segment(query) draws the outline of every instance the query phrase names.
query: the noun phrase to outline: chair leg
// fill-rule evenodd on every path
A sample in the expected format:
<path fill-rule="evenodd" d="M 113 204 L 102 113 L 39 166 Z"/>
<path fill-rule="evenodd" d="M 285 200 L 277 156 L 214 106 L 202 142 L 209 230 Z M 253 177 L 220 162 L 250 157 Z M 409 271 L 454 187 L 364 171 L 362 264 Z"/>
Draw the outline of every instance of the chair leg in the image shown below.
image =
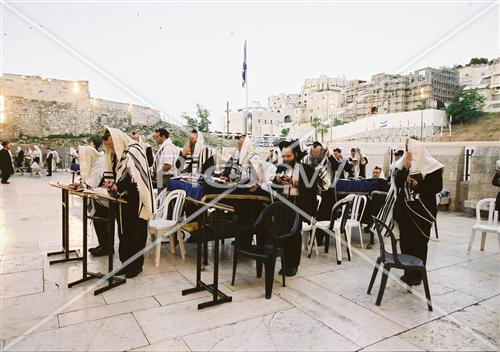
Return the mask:
<path fill-rule="evenodd" d="M 318 245 L 317 243 L 317 239 L 315 235 L 314 242 L 314 249 L 317 256 L 319 255 Z"/>
<path fill-rule="evenodd" d="M 179 228 L 177 231 L 177 241 L 179 242 L 179 246 L 181 254 L 182 259 L 185 259 L 185 252 L 186 254 L 184 240 L 182 232 Z"/>
<path fill-rule="evenodd" d="M 263 262 L 259 260 L 256 263 L 256 270 L 257 276 L 255 277 L 260 278 L 262 277 L 263 266 Z"/>
<path fill-rule="evenodd" d="M 324 240 L 324 252 L 326 253 L 330 252 L 329 251 L 330 236 L 327 234 L 326 233 Z"/>
<path fill-rule="evenodd" d="M 378 294 L 375 305 L 380 306 L 385 289 L 387 282 L 388 277 L 388 273 L 390 269 L 390 267 L 384 265 L 382 274 L 382 278 Z"/>
<path fill-rule="evenodd" d="M 346 227 L 345 237 L 346 241 L 346 250 L 348 258 L 348 261 L 351 261 L 351 243 L 352 227 Z"/>
<path fill-rule="evenodd" d="M 303 242 L 304 250 L 307 251 L 308 251 L 308 231 L 302 231 L 301 233 Z"/>
<path fill-rule="evenodd" d="M 368 295 L 371 294 L 371 291 L 373 287 L 374 282 L 378 273 L 379 267 L 381 260 L 380 258 L 377 258 L 375 267 L 374 268 L 367 292 Z"/>
<path fill-rule="evenodd" d="M 342 262 L 342 255 L 341 238 L 340 229 L 335 229 L 335 243 L 337 259 L 337 263 L 339 266 Z"/>
<path fill-rule="evenodd" d="M 316 235 L 316 227 L 313 227 L 311 233 L 311 235 L 308 247 L 309 252 L 308 253 L 308 258 L 311 258 L 313 249 L 314 249 L 314 243 Z"/>
<path fill-rule="evenodd" d="M 157 231 L 156 236 L 156 245 L 155 262 L 155 266 L 159 266 L 160 265 L 161 247 L 161 236 Z"/>
<path fill-rule="evenodd" d="M 474 230 L 472 230 L 470 239 L 467 253 L 469 255 L 471 251 L 473 243 L 475 239 L 476 231 Z"/>
<path fill-rule="evenodd" d="M 282 274 L 282 286 L 285 287 L 285 277 L 286 279 L 285 271 L 286 273 L 285 264 L 284 257 L 282 254 L 281 258 Z M 499 237 L 500 239 L 500 236 Z"/>
<path fill-rule="evenodd" d="M 237 248 L 234 248 L 233 261 L 233 266 L 232 277 L 231 286 L 234 286 L 235 279 L 237 267 L 238 259 L 238 253 Z"/>
<path fill-rule="evenodd" d="M 424 268 L 421 272 L 423 284 L 424 286 L 425 294 L 427 301 L 428 310 L 431 311 L 433 311 L 430 292 L 427 275 L 426 269 Z"/>
<path fill-rule="evenodd" d="M 480 250 L 483 251 L 484 251 L 486 238 L 486 234 L 487 234 L 486 232 L 482 232 L 481 239 Z"/>
<path fill-rule="evenodd" d="M 175 240 L 174 233 L 171 233 L 169 236 L 169 244 L 170 252 L 173 254 L 175 254 Z M 160 241 L 161 243 L 161 238 Z"/>
<path fill-rule="evenodd" d="M 364 247 L 363 238 L 363 234 L 361 224 L 360 222 L 358 225 L 358 230 L 360 239 L 361 249 L 365 248 Z"/>
<path fill-rule="evenodd" d="M 274 279 L 275 266 L 276 258 L 272 257 L 265 262 L 265 293 L 266 299 L 270 299 L 272 294 L 273 283 Z"/>

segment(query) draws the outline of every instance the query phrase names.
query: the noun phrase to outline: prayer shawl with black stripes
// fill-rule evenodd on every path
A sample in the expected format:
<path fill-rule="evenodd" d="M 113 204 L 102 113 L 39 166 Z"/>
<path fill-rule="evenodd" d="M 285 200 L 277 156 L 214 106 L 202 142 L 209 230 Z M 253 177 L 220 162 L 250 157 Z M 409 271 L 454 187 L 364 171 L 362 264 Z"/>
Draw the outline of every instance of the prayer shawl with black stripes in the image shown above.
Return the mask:
<path fill-rule="evenodd" d="M 331 184 L 331 170 L 330 163 L 328 157 L 324 153 L 320 156 L 321 160 L 316 164 L 313 157 L 309 151 L 307 156 L 302 160 L 303 163 L 308 164 L 314 167 L 318 172 L 318 180 L 317 182 L 319 191 L 327 191 Z"/>
<path fill-rule="evenodd" d="M 114 152 L 105 146 L 106 163 L 105 172 L 113 172 L 113 154 L 116 155 L 115 176 L 116 181 L 122 180 L 128 174 L 137 186 L 139 197 L 139 217 L 145 220 L 149 220 L 155 210 L 154 200 L 152 190 L 153 189 L 150 171 L 148 165 L 145 151 L 141 145 L 134 141 L 123 132 L 117 129 L 105 127 L 110 132 L 113 143 Z"/>
<path fill-rule="evenodd" d="M 185 157 L 185 161 L 184 170 L 188 170 L 192 172 L 193 171 L 192 164 L 194 161 L 195 168 L 199 174 L 205 171 L 203 167 L 206 161 L 213 155 L 213 151 L 209 147 L 205 146 L 203 134 L 198 131 L 198 137 L 197 141 L 194 146 L 194 150 L 189 154 Z M 190 141 L 188 136 L 187 145 L 189 145 Z"/>

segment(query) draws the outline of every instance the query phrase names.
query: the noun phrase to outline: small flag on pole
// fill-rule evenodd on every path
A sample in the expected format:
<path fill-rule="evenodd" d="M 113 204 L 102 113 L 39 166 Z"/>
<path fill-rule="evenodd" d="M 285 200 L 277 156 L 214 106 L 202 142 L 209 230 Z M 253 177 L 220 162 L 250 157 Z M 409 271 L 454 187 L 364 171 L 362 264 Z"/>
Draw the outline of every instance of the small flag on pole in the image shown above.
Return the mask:
<path fill-rule="evenodd" d="M 242 87 L 246 87 L 245 86 L 247 83 L 247 54 L 246 56 L 247 50 L 247 43 L 245 39 L 244 46 L 244 55 L 243 62 L 242 81 Z"/>

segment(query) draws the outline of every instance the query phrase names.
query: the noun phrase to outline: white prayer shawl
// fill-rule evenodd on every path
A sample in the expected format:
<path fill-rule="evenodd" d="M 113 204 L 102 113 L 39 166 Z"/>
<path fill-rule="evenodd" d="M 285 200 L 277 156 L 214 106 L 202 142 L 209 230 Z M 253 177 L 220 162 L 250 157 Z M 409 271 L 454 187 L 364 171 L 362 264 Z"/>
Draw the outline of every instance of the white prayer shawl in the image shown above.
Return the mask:
<path fill-rule="evenodd" d="M 69 153 L 71 157 L 76 158 L 78 157 L 78 155 L 76 151 L 73 147 L 70 147 L 70 149 Z"/>
<path fill-rule="evenodd" d="M 319 190 L 323 191 L 327 191 L 331 184 L 331 166 L 327 156 L 323 154 L 323 158 L 317 165 L 313 165 L 311 152 L 309 151 L 308 155 L 303 160 L 303 162 L 312 166 L 318 171 L 318 186 Z"/>
<path fill-rule="evenodd" d="M 244 168 L 249 166 L 248 160 L 250 156 L 254 153 L 253 143 L 250 137 L 246 137 L 239 153 L 238 158 L 238 164 Z"/>
<path fill-rule="evenodd" d="M 42 151 L 38 146 L 34 146 L 35 151 L 34 155 L 39 158 L 40 162 L 39 164 L 41 168 L 42 166 L 43 168 L 43 155 Z"/>
<path fill-rule="evenodd" d="M 362 157 L 361 153 L 357 151 L 356 150 L 354 158 L 351 156 L 352 160 L 353 159 L 358 161 L 353 165 L 354 176 L 354 179 L 358 179 L 360 175 L 360 168 Z"/>
<path fill-rule="evenodd" d="M 275 148 L 277 149 L 274 149 L 272 157 L 270 161 L 272 164 L 276 166 L 282 164 L 283 162 L 281 150 L 279 148 Z"/>
<path fill-rule="evenodd" d="M 188 167 L 188 163 L 195 163 L 196 167 L 198 173 L 200 173 L 205 162 L 213 155 L 213 151 L 209 147 L 205 146 L 203 134 L 198 131 L 197 143 L 196 141 L 192 155 L 186 157 L 186 163 L 184 168 L 186 169 Z M 187 145 L 190 145 L 190 141 L 189 136 L 187 140 Z"/>
<path fill-rule="evenodd" d="M 80 167 L 80 174 L 81 180 L 91 188 L 97 188 L 103 176 L 104 172 L 104 156 L 102 159 L 102 163 L 100 175 L 95 175 L 94 171 L 97 161 L 101 155 L 95 148 L 88 146 L 78 146 L 78 156 Z"/>
<path fill-rule="evenodd" d="M 412 159 L 411 166 L 409 172 L 411 174 L 420 173 L 424 179 L 429 174 L 444 167 L 444 165 L 442 164 L 429 154 L 427 150 L 424 145 L 420 142 L 412 139 L 407 139 L 407 148 L 408 152 L 412 154 Z M 402 170 L 405 157 L 407 152 L 395 163 L 395 167 Z"/>
<path fill-rule="evenodd" d="M 116 155 L 116 166 L 115 168 L 116 176 L 115 180 L 118 181 L 122 179 L 128 174 L 133 182 L 137 185 L 139 196 L 139 217 L 145 220 L 149 220 L 152 215 L 155 211 L 155 207 L 152 189 L 153 191 L 151 176 L 146 157 L 145 151 L 140 144 L 133 141 L 130 137 L 120 130 L 106 126 L 105 128 L 110 132 L 113 143 L 113 150 L 105 145 L 105 172 L 113 172 L 113 155 Z"/>
<path fill-rule="evenodd" d="M 257 180 L 256 180 L 258 184 L 262 184 L 272 180 L 276 174 L 277 167 L 270 163 L 263 160 L 262 159 L 259 154 L 255 153 L 248 159 L 255 173 Z"/>

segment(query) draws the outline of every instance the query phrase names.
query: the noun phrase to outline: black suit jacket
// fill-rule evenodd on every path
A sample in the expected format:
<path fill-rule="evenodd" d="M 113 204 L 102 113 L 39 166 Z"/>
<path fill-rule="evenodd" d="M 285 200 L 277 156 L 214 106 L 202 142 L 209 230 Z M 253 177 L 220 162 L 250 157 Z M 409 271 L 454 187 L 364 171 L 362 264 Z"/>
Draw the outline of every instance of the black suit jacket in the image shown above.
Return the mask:
<path fill-rule="evenodd" d="M 6 174 L 10 175 L 14 173 L 14 170 L 11 156 L 8 150 L 4 148 L 4 149 L 0 150 L 0 168 L 3 174 L 8 175 Z"/>
<path fill-rule="evenodd" d="M 305 218 L 300 214 L 303 219 L 309 221 L 311 216 L 315 216 L 317 208 L 317 179 L 318 175 L 313 166 L 307 164 L 299 163 L 300 170 L 299 183 L 299 194 L 296 205 L 303 211 L 308 214 L 308 218 Z M 276 173 L 279 174 L 286 170 L 286 166 L 280 165 L 277 169 Z M 272 187 L 279 191 L 278 192 L 282 193 L 282 187 Z"/>

